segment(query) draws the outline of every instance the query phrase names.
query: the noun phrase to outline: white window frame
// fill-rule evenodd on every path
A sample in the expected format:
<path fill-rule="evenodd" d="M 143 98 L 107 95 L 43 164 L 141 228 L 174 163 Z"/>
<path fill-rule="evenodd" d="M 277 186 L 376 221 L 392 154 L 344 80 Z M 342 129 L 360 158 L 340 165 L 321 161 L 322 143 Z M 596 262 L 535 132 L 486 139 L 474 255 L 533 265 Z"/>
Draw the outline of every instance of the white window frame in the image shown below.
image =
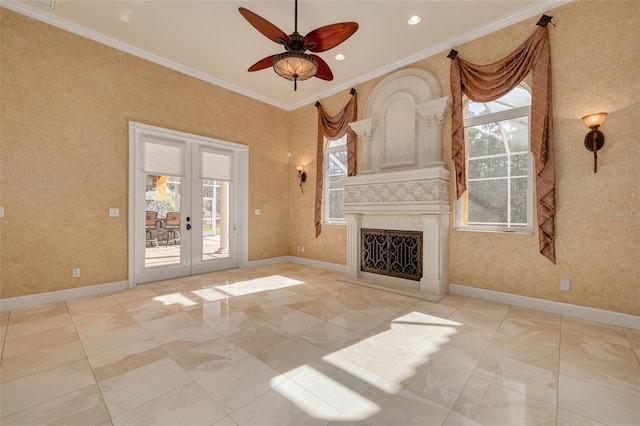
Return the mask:
<path fill-rule="evenodd" d="M 330 185 L 329 170 L 330 156 L 335 153 L 343 151 L 346 153 L 347 149 L 346 144 L 346 134 L 343 137 L 335 140 L 345 139 L 345 144 L 331 147 L 331 143 L 335 141 L 325 137 L 324 144 L 325 142 L 324 163 L 324 183 L 323 187 L 324 209 L 323 208 L 324 223 L 329 224 L 339 224 L 346 225 L 346 221 L 345 218 L 330 218 Z M 344 171 L 345 179 L 347 175 L 347 167 L 345 166 Z"/>
<path fill-rule="evenodd" d="M 456 207 L 456 230 L 488 232 L 494 232 L 521 233 L 532 234 L 533 206 L 533 175 L 534 173 L 533 162 L 530 146 L 531 106 L 518 107 L 507 110 L 484 114 L 479 116 L 469 117 L 464 119 L 463 123 L 465 130 L 465 162 L 467 173 L 467 191 L 457 200 Z M 465 208 L 463 198 L 468 197 L 469 185 L 468 171 L 469 157 L 468 135 L 467 128 L 477 126 L 483 124 L 494 123 L 524 117 L 528 117 L 527 142 L 527 146 L 526 150 L 527 156 L 527 224 L 524 226 L 519 226 L 511 225 L 510 218 L 510 208 L 507 214 L 508 218 L 507 225 L 499 224 L 464 224 L 462 220 Z M 507 167 L 507 175 L 504 179 L 511 181 L 511 161 L 510 156 L 524 153 L 526 151 L 510 152 L 507 145 L 506 152 L 509 163 Z M 508 184 L 507 206 L 511 206 L 511 196 L 510 191 L 511 185 Z M 522 84 L 516 87 L 527 90 L 531 94 L 529 89 Z M 487 156 L 486 158 L 504 156 L 505 154 Z M 474 157 L 479 159 L 485 157 Z M 466 109 L 468 104 L 464 104 Z"/>

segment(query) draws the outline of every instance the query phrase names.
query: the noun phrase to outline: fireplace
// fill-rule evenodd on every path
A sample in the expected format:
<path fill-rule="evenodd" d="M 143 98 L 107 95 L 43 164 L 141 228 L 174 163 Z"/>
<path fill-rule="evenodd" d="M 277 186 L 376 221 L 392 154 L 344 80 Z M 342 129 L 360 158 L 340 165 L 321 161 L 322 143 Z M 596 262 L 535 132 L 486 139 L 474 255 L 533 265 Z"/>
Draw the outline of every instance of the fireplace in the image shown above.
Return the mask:
<path fill-rule="evenodd" d="M 425 69 L 411 68 L 401 70 L 388 76 L 378 84 L 367 101 L 364 120 L 349 124 L 360 139 L 359 160 L 362 167 L 358 175 L 346 178 L 344 186 L 345 195 L 343 209 L 347 223 L 347 281 L 402 293 L 410 293 L 436 302 L 448 292 L 448 250 L 450 173 L 442 159 L 442 127 L 450 112 L 451 102 L 448 97 L 442 97 L 439 83 L 435 76 Z M 410 261 L 405 261 L 408 255 L 414 258 Z M 398 246 L 395 252 L 390 248 Z"/>

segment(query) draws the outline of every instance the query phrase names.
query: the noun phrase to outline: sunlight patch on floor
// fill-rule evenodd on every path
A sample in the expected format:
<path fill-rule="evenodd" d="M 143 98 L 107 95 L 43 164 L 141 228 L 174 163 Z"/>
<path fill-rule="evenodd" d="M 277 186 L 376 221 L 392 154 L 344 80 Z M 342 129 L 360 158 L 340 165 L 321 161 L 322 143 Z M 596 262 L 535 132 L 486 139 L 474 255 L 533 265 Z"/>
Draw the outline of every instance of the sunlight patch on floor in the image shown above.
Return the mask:
<path fill-rule="evenodd" d="M 199 297 L 206 302 L 210 302 L 222 300 L 226 299 L 230 296 L 226 293 L 220 291 L 215 288 L 203 288 L 205 289 L 195 290 L 191 291 L 191 293 Z"/>
<path fill-rule="evenodd" d="M 169 305 L 178 304 L 183 307 L 193 306 L 199 304 L 196 302 L 179 293 L 171 293 L 173 294 L 168 294 L 154 297 L 153 300 L 161 302 L 164 305 Z"/>
<path fill-rule="evenodd" d="M 230 284 L 218 286 L 214 288 L 219 291 L 224 292 L 230 296 L 238 296 L 256 293 L 304 284 L 305 282 L 278 275 L 273 275 L 271 276 L 263 277 L 245 281 L 241 281 Z"/>
<path fill-rule="evenodd" d="M 300 392 L 298 386 L 282 386 L 282 379 L 286 379 L 286 375 L 282 374 L 271 379 L 271 385 L 272 389 L 285 398 L 310 417 L 326 420 L 332 420 L 336 416 L 332 413 L 319 409 L 319 405 L 324 405 L 326 400 L 332 403 L 330 395 L 343 401 L 354 401 L 357 399 L 364 399 L 359 393 L 308 365 L 303 365 L 300 375 L 304 377 L 304 382 L 317 384 L 317 388 L 313 389 L 302 388 L 320 399 L 316 400 Z M 381 410 L 381 408 L 372 401 L 366 400 L 364 403 L 366 408 L 365 419 Z M 320 400 L 323 404 L 317 404 Z M 296 383 L 295 378 L 292 382 Z"/>

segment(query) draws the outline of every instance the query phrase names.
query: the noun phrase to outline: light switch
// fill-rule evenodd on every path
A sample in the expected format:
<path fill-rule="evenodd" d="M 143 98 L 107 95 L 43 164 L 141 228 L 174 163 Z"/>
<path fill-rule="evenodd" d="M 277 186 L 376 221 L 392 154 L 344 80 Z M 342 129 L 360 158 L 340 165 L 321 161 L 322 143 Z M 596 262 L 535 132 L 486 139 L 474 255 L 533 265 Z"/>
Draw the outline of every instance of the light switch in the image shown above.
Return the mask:
<path fill-rule="evenodd" d="M 4 207 L 0 207 L 0 218 L 3 217 L 4 217 Z"/>
<path fill-rule="evenodd" d="M 259 216 L 261 214 L 261 210 L 259 209 L 254 209 L 254 215 Z"/>
<path fill-rule="evenodd" d="M 112 217 L 119 217 L 120 214 L 119 209 L 120 208 L 109 208 L 109 216 Z"/>

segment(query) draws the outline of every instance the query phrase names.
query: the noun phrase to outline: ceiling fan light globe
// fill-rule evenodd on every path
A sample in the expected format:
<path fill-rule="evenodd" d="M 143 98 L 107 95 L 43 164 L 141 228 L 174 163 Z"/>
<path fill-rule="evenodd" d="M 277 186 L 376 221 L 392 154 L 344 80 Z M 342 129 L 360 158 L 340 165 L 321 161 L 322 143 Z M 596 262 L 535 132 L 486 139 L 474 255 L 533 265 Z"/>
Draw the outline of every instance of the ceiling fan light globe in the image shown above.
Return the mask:
<path fill-rule="evenodd" d="M 318 67 L 317 60 L 310 55 L 300 52 L 285 52 L 275 56 L 273 63 L 273 68 L 278 75 L 288 80 L 304 81 L 312 77 L 317 73 Z"/>

